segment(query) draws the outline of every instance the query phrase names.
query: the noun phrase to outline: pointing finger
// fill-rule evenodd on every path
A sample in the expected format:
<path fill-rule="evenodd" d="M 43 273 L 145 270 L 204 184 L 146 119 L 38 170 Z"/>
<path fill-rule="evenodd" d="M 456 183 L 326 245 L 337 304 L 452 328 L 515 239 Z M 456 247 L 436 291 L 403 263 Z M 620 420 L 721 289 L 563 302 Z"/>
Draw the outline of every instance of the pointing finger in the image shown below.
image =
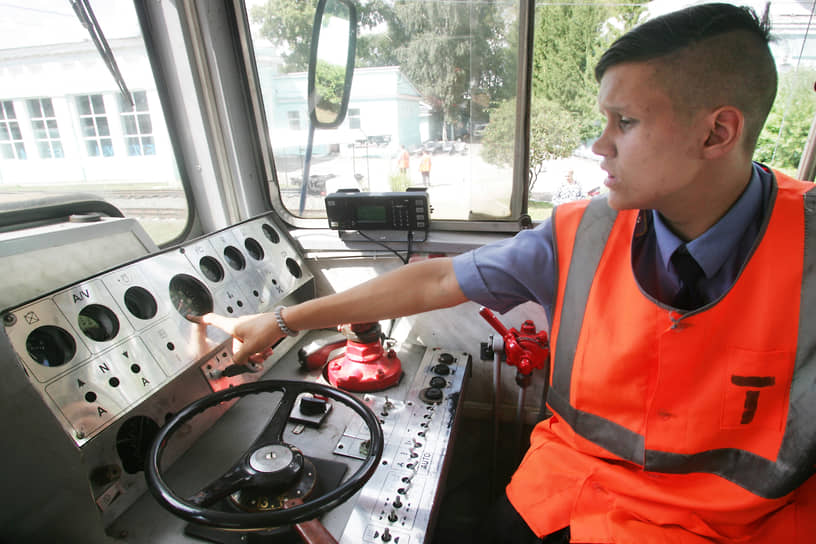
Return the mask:
<path fill-rule="evenodd" d="M 196 323 L 214 326 L 234 336 L 235 326 L 235 319 L 223 316 L 213 313 L 207 313 L 201 316 L 187 315 L 187 319 Z"/>

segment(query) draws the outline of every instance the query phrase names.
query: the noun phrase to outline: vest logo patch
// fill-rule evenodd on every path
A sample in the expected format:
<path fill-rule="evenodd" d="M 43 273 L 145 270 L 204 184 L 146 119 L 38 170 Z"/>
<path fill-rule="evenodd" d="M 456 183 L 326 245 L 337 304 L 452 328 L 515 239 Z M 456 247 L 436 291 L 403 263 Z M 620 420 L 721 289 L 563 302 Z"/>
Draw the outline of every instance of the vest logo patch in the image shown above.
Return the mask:
<path fill-rule="evenodd" d="M 744 409 L 740 423 L 743 425 L 751 423 L 758 408 L 760 394 L 761 388 L 773 386 L 776 379 L 772 376 L 743 376 L 731 375 L 731 383 L 740 387 L 746 388 L 745 395 Z"/>
<path fill-rule="evenodd" d="M 760 429 L 783 431 L 789 402 L 788 397 L 792 372 L 792 356 L 783 352 L 758 352 L 740 349 L 734 349 L 730 354 L 722 405 L 721 429 L 741 429 L 753 431 Z"/>

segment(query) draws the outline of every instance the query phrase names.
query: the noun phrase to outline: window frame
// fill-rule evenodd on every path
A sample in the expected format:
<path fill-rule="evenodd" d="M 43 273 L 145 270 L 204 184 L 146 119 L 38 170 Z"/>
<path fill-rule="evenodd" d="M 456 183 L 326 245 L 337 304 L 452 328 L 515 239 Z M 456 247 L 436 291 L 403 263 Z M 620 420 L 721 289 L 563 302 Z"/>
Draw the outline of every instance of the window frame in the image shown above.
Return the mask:
<path fill-rule="evenodd" d="M 143 157 L 156 155 L 152 115 L 146 90 L 132 91 L 133 105 L 127 104 L 121 94 L 117 95 L 117 100 L 123 140 L 127 156 L 132 157 Z M 142 122 L 143 117 L 147 119 L 150 125 L 148 131 L 143 131 Z M 131 126 L 136 131 L 131 133 Z M 131 152 L 138 149 L 138 153 Z"/>
<path fill-rule="evenodd" d="M 88 158 L 110 158 L 116 155 L 111 132 L 110 121 L 105 106 L 103 93 L 77 95 L 74 97 L 82 140 L 85 144 L 85 153 Z M 83 111 L 81 100 L 87 101 L 88 113 Z M 94 100 L 97 96 L 102 110 L 98 112 Z M 93 135 L 85 134 L 86 126 L 93 129 Z M 107 131 L 107 135 L 101 134 L 102 120 Z M 89 144 L 95 144 L 96 154 L 92 153 Z"/>
<path fill-rule="evenodd" d="M 361 116 L 361 108 L 349 108 L 348 111 L 348 117 L 347 115 L 349 129 L 362 129 Z"/>
<path fill-rule="evenodd" d="M 53 159 L 62 159 L 66 157 L 59 130 L 59 126 L 53 103 L 52 97 L 33 97 L 25 99 L 28 110 L 30 123 L 37 152 L 39 158 L 44 160 Z M 51 111 L 51 115 L 46 115 L 44 103 L 46 100 Z M 47 156 L 42 155 L 43 147 L 45 144 L 50 152 Z M 53 123 L 53 128 L 56 132 L 56 137 L 51 137 L 51 123 Z M 45 133 L 44 137 L 38 137 L 38 129 Z M 36 105 L 39 115 L 36 116 L 32 106 Z M 42 123 L 42 127 L 38 128 L 35 124 Z M 59 149 L 58 153 L 54 150 Z"/>
<path fill-rule="evenodd" d="M 6 156 L 0 151 L 0 160 L 28 160 L 27 152 L 25 148 L 25 142 L 20 125 L 20 121 L 17 117 L 13 99 L 7 100 L 0 100 L 0 133 L 5 133 L 8 139 L 0 140 L 0 148 L 9 148 L 11 156 Z M 12 127 L 15 127 L 19 137 L 15 138 L 14 132 Z M 12 115 L 9 118 L 9 109 Z"/>

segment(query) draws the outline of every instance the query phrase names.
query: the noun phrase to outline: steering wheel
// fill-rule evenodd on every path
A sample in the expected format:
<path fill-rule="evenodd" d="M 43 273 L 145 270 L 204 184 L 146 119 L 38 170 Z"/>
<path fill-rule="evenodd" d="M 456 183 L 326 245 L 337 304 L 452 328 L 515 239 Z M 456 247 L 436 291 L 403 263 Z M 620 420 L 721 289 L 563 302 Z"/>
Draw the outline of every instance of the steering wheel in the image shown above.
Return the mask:
<path fill-rule="evenodd" d="M 383 433 L 376 416 L 362 401 L 347 393 L 329 386 L 311 382 L 276 380 L 265 380 L 241 385 L 208 395 L 185 407 L 159 431 L 149 450 L 145 471 L 148 488 L 162 506 L 181 518 L 190 522 L 223 529 L 252 531 L 300 523 L 314 518 L 346 501 L 363 486 L 377 468 L 383 451 Z M 304 456 L 300 451 L 282 440 L 284 429 L 298 396 L 305 392 L 326 396 L 348 406 L 363 419 L 370 433 L 370 444 L 367 457 L 357 471 L 338 487 L 299 505 L 280 510 L 255 512 L 229 512 L 208 507 L 237 491 L 250 488 L 282 486 L 296 479 L 304 469 Z M 159 468 L 162 455 L 170 437 L 194 416 L 215 405 L 247 395 L 283 391 L 281 400 L 267 425 L 249 448 L 229 470 L 191 497 L 184 499 L 175 494 L 166 483 Z"/>

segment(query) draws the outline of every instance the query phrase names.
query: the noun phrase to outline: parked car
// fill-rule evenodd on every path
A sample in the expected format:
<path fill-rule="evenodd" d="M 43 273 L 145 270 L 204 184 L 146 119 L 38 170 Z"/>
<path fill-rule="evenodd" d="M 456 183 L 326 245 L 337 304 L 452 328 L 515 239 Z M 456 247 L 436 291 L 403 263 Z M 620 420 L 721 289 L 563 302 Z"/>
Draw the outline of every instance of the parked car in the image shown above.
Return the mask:
<path fill-rule="evenodd" d="M 473 125 L 472 137 L 475 141 L 479 141 L 484 136 L 484 132 L 488 125 L 488 123 L 477 123 Z"/>

